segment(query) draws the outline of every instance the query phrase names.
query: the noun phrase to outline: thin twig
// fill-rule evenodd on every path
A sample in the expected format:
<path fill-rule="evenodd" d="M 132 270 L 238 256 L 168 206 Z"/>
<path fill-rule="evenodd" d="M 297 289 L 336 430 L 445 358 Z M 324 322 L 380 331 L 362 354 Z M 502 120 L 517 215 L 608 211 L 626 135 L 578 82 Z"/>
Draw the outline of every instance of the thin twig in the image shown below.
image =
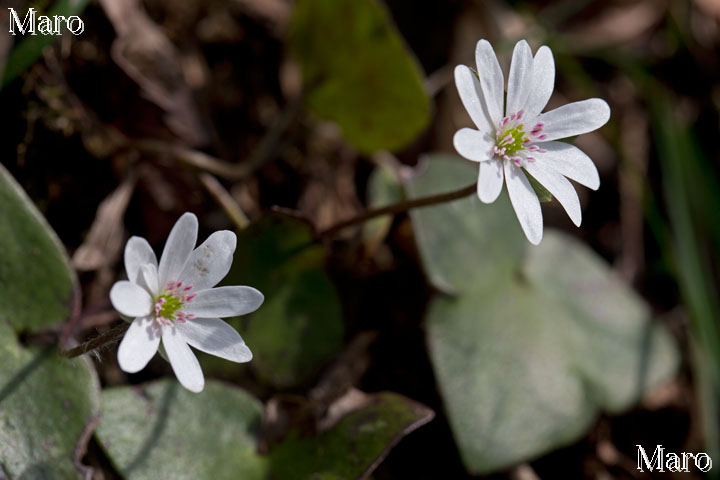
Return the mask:
<path fill-rule="evenodd" d="M 128 322 L 124 322 L 96 337 L 73 348 L 61 352 L 62 355 L 68 358 L 73 358 L 105 346 L 120 340 L 124 335 L 130 325 Z"/>
<path fill-rule="evenodd" d="M 253 171 L 246 162 L 238 164 L 233 164 L 226 162 L 206 153 L 177 144 L 165 141 L 152 139 L 140 139 L 138 140 L 127 140 L 127 146 L 135 149 L 141 152 L 156 155 L 167 155 L 173 157 L 188 166 L 211 173 L 230 180 L 240 180 L 246 178 L 251 175 Z"/>
<path fill-rule="evenodd" d="M 213 197 L 223 209 L 228 216 L 238 229 L 244 229 L 249 223 L 249 219 L 235 200 L 231 195 L 216 178 L 208 173 L 204 172 L 197 177 L 206 189 Z"/>
<path fill-rule="evenodd" d="M 476 192 L 477 185 L 476 183 L 454 191 L 409 200 L 374 209 L 370 209 L 354 217 L 336 224 L 318 233 L 317 237 L 321 239 L 332 237 L 344 229 L 351 226 L 362 223 L 376 217 L 388 214 L 398 214 L 412 209 L 425 207 L 437 204 L 453 201 L 470 195 Z"/>

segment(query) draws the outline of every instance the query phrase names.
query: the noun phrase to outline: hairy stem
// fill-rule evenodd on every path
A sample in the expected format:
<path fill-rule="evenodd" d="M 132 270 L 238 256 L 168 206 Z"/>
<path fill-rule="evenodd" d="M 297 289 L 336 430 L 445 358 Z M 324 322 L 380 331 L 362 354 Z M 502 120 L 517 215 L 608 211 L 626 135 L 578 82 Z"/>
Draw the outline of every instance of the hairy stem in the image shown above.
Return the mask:
<path fill-rule="evenodd" d="M 368 210 L 354 217 L 336 224 L 318 233 L 318 238 L 323 239 L 332 237 L 345 228 L 362 223 L 376 217 L 389 214 L 395 215 L 416 208 L 420 208 L 453 201 L 462 198 L 466 197 L 476 192 L 477 184 L 475 183 L 457 190 L 445 193 L 432 195 L 405 201 L 382 207 Z"/>
<path fill-rule="evenodd" d="M 128 329 L 131 324 L 127 322 L 123 322 L 104 333 L 97 336 L 73 348 L 61 352 L 62 355 L 69 358 L 73 358 L 105 346 L 120 340 Z"/>

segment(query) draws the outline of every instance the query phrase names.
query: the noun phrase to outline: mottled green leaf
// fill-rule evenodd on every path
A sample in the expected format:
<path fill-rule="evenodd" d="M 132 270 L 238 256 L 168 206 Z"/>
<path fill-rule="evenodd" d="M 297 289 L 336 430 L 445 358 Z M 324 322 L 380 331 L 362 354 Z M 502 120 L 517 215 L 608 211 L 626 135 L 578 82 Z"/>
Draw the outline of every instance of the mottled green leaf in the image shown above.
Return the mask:
<path fill-rule="evenodd" d="M 223 283 L 249 285 L 259 289 L 265 296 L 265 301 L 260 309 L 247 318 L 235 323 L 254 355 L 250 366 L 262 380 L 279 388 L 300 384 L 315 373 L 319 367 L 341 348 L 344 332 L 341 307 L 334 287 L 324 270 L 325 249 L 319 244 L 313 243 L 310 228 L 304 223 L 284 215 L 269 215 L 238 233 L 238 244 L 232 268 Z"/>
<path fill-rule="evenodd" d="M 23 349 L 18 342 L 11 328 L 4 320 L 0 319 L 0 422 L 0 478 L 4 474 L 13 479 L 56 479 L 63 480 L 82 477 L 73 464 L 73 456 L 83 431 L 99 411 L 99 384 L 90 364 L 85 358 L 70 360 L 59 357 L 54 347 Z"/>
<path fill-rule="evenodd" d="M 70 311 L 73 286 L 75 279 L 65 252 L 57 237 L 22 189 L 4 167 L 0 164 L 0 286 L 0 322 L 6 321 L 17 331 L 36 331 L 45 329 L 67 319 Z"/>
<path fill-rule="evenodd" d="M 15 78 L 31 66 L 36 61 L 40 58 L 43 49 L 56 41 L 60 37 L 56 35 L 41 35 L 43 34 L 32 35 L 27 33 L 9 55 L 0 87 L 4 86 Z M 89 0 L 59 0 L 46 12 L 36 12 L 36 17 L 42 15 L 47 15 L 51 17 L 57 15 L 68 17 L 80 14 L 87 4 Z M 24 19 L 25 13 L 24 9 L 16 9 L 21 23 Z M 63 35 L 72 35 L 66 29 Z M 30 2 L 28 6 L 34 6 Z M 2 32 L 2 34 L 7 34 L 7 32 Z M 18 31 L 17 35 L 21 35 Z"/>
<path fill-rule="evenodd" d="M 267 462 L 256 453 L 256 436 L 261 422 L 262 404 L 243 390 L 214 381 L 207 382 L 203 392 L 196 394 L 183 389 L 175 380 L 159 380 L 145 385 L 141 388 L 121 387 L 104 390 L 102 394 L 103 418 L 95 434 L 116 468 L 127 480 L 158 479 L 188 480 L 209 479 L 218 480 L 229 479 L 258 480 L 266 478 Z"/>
<path fill-rule="evenodd" d="M 379 150 L 395 150 L 408 144 L 424 129 L 429 120 L 429 102 L 423 86 L 423 75 L 395 28 L 385 7 L 376 0 L 299 0 L 296 4 L 289 30 L 288 46 L 301 64 L 306 84 L 310 89 L 308 105 L 317 116 L 338 122 L 347 140 L 362 152 L 368 153 Z"/>
<path fill-rule="evenodd" d="M 285 441 L 272 450 L 270 456 L 272 478 L 287 480 L 353 479 L 362 478 L 373 470 L 382 460 L 388 452 L 401 438 L 432 419 L 434 415 L 432 410 L 400 395 L 387 392 L 371 395 L 368 403 L 344 416 L 329 430 L 315 437 L 302 436 L 295 432 L 291 433 Z"/>
<path fill-rule="evenodd" d="M 423 255 L 423 266 L 428 277 L 435 287 L 446 292 L 468 292 L 501 281 L 510 276 L 520 263 L 526 242 L 506 194 L 504 192 L 495 203 L 488 205 L 482 204 L 475 195 L 436 207 L 427 207 L 411 211 L 416 240 Z M 428 169 L 406 186 L 409 197 L 418 197 L 453 191 L 471 184 L 477 180 L 477 165 L 453 155 L 438 154 L 424 157 L 422 165 Z"/>
<path fill-rule="evenodd" d="M 430 356 L 448 416 L 465 465 L 473 473 L 486 473 L 526 461 L 580 438 L 601 411 L 616 413 L 630 407 L 649 389 L 672 376 L 678 363 L 678 352 L 667 332 L 652 318 L 646 304 L 596 254 L 573 238 L 548 229 L 538 248 L 526 242 L 506 201 L 487 206 L 471 199 L 415 211 L 412 216 L 423 262 L 430 278 L 448 279 L 457 297 L 438 296 L 432 300 L 426 318 Z M 454 171 L 461 185 L 466 174 L 451 160 L 435 157 L 430 160 L 430 169 L 409 188 L 413 196 L 428 194 L 430 182 Z M 518 238 L 525 249 L 517 252 Z M 496 215 L 486 212 L 496 208 Z"/>

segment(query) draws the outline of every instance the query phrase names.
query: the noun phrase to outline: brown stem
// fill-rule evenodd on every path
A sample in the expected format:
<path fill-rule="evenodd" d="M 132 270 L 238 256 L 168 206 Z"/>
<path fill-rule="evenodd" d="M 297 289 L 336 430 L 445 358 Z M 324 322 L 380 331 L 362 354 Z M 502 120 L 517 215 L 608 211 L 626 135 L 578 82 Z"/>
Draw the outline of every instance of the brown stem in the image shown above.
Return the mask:
<path fill-rule="evenodd" d="M 376 217 L 388 214 L 398 214 L 416 208 L 420 208 L 442 203 L 453 201 L 470 195 L 476 192 L 477 186 L 476 183 L 454 191 L 409 200 L 378 208 L 368 210 L 354 217 L 336 224 L 322 231 L 317 234 L 318 238 L 322 239 L 331 237 L 348 227 L 359 224 Z"/>
<path fill-rule="evenodd" d="M 73 348 L 61 352 L 62 355 L 68 358 L 73 358 L 84 354 L 120 340 L 124 335 L 131 323 L 123 322 L 104 333 L 99 335 L 96 337 Z"/>

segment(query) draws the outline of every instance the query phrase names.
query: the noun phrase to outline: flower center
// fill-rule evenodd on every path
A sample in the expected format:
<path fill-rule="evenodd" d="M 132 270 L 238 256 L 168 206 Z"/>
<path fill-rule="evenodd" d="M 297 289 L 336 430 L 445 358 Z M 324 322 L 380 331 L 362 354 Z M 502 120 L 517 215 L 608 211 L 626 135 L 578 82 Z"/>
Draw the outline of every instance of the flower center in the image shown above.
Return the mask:
<path fill-rule="evenodd" d="M 504 160 L 511 161 L 515 166 L 520 167 L 525 166 L 527 162 L 534 162 L 536 159 L 528 154 L 530 152 L 536 152 L 543 153 L 547 151 L 542 149 L 531 143 L 538 140 L 542 140 L 547 137 L 542 132 L 544 125 L 543 123 L 536 123 L 531 130 L 527 131 L 525 124 L 521 122 L 524 113 L 521 109 L 520 111 L 505 117 L 500 122 L 496 131 L 496 140 L 493 149 L 494 157 L 499 160 Z"/>
<path fill-rule="evenodd" d="M 196 295 L 188 293 L 193 289 L 193 285 L 183 285 L 182 281 L 177 282 L 168 282 L 164 289 L 156 299 L 154 309 L 156 319 L 162 324 L 172 326 L 177 322 L 182 323 L 196 317 L 192 314 L 186 314 L 182 309 L 186 304 L 194 299 Z"/>

